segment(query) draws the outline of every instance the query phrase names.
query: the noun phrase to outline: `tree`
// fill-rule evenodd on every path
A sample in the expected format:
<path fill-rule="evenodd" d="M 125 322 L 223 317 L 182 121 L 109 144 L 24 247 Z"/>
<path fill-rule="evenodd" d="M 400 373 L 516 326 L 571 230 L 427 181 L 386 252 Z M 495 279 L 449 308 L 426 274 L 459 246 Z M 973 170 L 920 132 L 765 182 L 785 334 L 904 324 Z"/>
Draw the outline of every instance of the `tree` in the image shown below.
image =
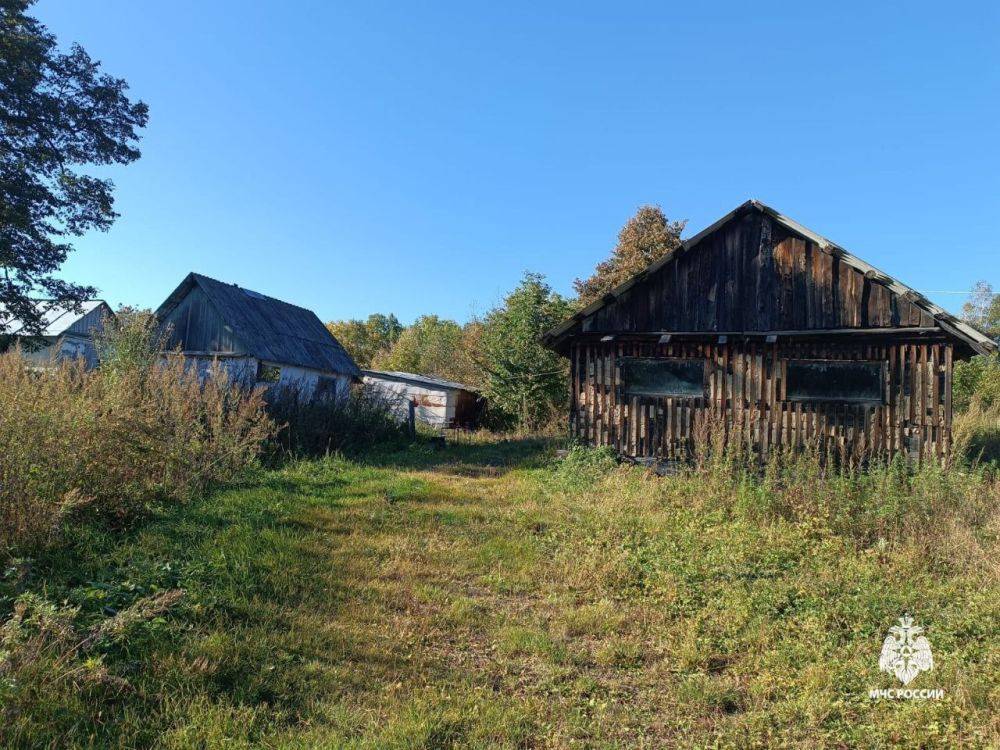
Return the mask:
<path fill-rule="evenodd" d="M 527 272 L 517 287 L 507 296 L 502 305 L 490 312 L 483 322 L 479 355 L 485 375 L 484 390 L 491 407 L 502 412 L 513 422 L 526 429 L 538 429 L 566 405 L 568 365 L 563 358 L 540 344 L 540 335 L 562 321 L 572 313 L 570 302 L 554 292 L 541 275 Z"/>
<path fill-rule="evenodd" d="M 659 206 L 646 205 L 639 208 L 635 215 L 627 221 L 618 236 L 618 242 L 608 259 L 598 264 L 593 275 L 584 280 L 578 279 L 573 283 L 581 306 L 585 306 L 595 301 L 646 268 L 651 264 L 680 245 L 680 236 L 686 222 L 682 221 L 673 222 L 668 220 Z"/>
<path fill-rule="evenodd" d="M 455 321 L 443 319 L 435 315 L 426 315 L 419 318 L 402 332 L 392 349 L 375 357 L 372 365 L 377 369 L 400 371 L 440 377 L 472 385 L 478 385 L 479 374 L 467 347 L 467 330 Z"/>
<path fill-rule="evenodd" d="M 987 407 L 1000 400 L 1000 355 L 991 355 L 978 355 L 968 360 L 956 362 L 954 366 L 953 385 L 953 406 L 956 411 L 965 411 L 976 397 Z M 968 299 L 962 309 L 962 318 L 995 340 L 1000 340 L 1000 294 L 994 294 L 992 285 L 984 281 L 979 281 L 974 286 Z"/>
<path fill-rule="evenodd" d="M 126 81 L 101 73 L 101 67 L 78 44 L 67 53 L 58 52 L 54 35 L 26 12 L 35 0 L 0 0 L 0 311 L 0 334 L 12 318 L 20 319 L 29 333 L 38 333 L 43 311 L 31 298 L 40 294 L 73 308 L 95 293 L 95 289 L 58 279 L 54 275 L 73 248 L 67 239 L 93 229 L 108 230 L 115 218 L 112 181 L 83 174 L 77 169 L 84 165 L 127 164 L 139 158 L 137 131 L 147 123 L 147 105 L 128 100 Z"/>
<path fill-rule="evenodd" d="M 365 321 L 354 319 L 327 323 L 327 327 L 344 347 L 360 367 L 369 369 L 377 356 L 388 352 L 396 342 L 404 329 L 394 314 L 370 314 Z"/>
<path fill-rule="evenodd" d="M 963 304 L 962 313 L 963 319 L 994 339 L 1000 339 L 1000 294 L 995 294 L 992 285 L 985 281 L 978 281 L 974 286 L 967 301 Z"/>

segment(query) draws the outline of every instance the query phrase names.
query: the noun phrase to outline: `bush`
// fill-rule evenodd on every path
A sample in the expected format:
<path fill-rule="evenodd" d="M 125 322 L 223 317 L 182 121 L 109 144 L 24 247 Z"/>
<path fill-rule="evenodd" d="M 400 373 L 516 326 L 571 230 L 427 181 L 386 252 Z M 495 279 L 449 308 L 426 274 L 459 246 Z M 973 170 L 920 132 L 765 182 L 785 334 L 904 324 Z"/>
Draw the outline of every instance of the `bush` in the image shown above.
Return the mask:
<path fill-rule="evenodd" d="M 268 408 L 271 415 L 280 426 L 272 445 L 272 455 L 319 456 L 338 451 L 359 452 L 372 448 L 402 445 L 408 438 L 406 425 L 400 422 L 391 400 L 374 387 L 366 385 L 355 386 L 349 398 L 314 401 L 301 398 L 294 389 L 285 389 L 268 398 Z"/>
<path fill-rule="evenodd" d="M 222 372 L 213 372 L 203 381 L 179 359 L 161 367 L 84 371 L 81 363 L 64 361 L 42 370 L 30 368 L 17 351 L 0 356 L 0 557 L 52 541 L 68 512 L 85 504 L 104 518 L 122 519 L 153 499 L 183 500 L 253 463 L 264 441 L 274 432 L 260 393 L 233 389 Z"/>
<path fill-rule="evenodd" d="M 969 408 L 975 395 L 979 397 L 983 405 L 987 407 L 996 402 L 1000 402 L 1000 355 L 995 354 L 988 356 L 977 356 L 967 361 L 956 362 L 954 366 L 953 383 L 953 406 L 956 412 L 962 412 Z"/>
<path fill-rule="evenodd" d="M 965 412 L 955 415 L 953 422 L 953 436 L 956 453 L 963 456 L 970 462 L 1000 463 L 1000 399 L 989 401 L 979 395 L 974 395 Z"/>

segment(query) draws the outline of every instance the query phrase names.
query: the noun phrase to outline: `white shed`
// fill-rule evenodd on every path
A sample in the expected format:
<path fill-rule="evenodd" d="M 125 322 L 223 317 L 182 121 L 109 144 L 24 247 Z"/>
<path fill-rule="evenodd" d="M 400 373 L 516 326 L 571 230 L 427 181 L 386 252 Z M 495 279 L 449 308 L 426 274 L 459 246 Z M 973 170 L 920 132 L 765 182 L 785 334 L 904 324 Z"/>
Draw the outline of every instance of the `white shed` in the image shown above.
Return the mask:
<path fill-rule="evenodd" d="M 414 405 L 416 419 L 433 426 L 442 428 L 461 427 L 477 427 L 485 402 L 476 388 L 460 383 L 439 378 L 411 373 L 390 371 L 362 370 L 363 381 L 379 390 L 394 404 L 401 419 L 407 418 L 410 404 Z"/>

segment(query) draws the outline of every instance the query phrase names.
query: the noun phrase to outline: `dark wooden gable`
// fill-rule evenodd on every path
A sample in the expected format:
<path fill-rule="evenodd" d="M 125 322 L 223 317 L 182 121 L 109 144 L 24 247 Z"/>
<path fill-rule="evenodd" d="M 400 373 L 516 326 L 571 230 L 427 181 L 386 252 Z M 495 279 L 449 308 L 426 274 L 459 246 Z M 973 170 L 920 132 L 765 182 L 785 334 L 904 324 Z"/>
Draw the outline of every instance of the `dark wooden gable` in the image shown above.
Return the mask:
<path fill-rule="evenodd" d="M 851 328 L 934 327 L 934 317 L 809 239 L 795 234 L 759 210 L 746 210 L 686 251 L 676 254 L 674 258 L 582 320 L 583 332 L 627 332 L 660 331 L 697 332 L 756 332 Z"/>
<path fill-rule="evenodd" d="M 552 348 L 567 354 L 569 342 L 578 334 L 652 334 L 657 333 L 792 334 L 873 330 L 946 336 L 957 340 L 959 354 L 986 353 L 997 348 L 989 338 L 898 281 L 874 268 L 847 251 L 757 201 L 749 201 L 684 243 L 681 247 L 545 335 L 542 340 Z"/>

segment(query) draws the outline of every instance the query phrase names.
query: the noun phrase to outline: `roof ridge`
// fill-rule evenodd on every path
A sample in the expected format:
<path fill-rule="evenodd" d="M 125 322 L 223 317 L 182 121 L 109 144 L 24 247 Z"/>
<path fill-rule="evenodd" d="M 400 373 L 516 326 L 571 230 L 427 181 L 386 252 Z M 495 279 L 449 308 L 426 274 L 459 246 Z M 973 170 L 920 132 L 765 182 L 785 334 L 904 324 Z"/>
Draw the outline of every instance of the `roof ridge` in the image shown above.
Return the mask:
<path fill-rule="evenodd" d="M 838 258 L 897 295 L 906 296 L 916 306 L 929 314 L 942 329 L 964 341 L 977 352 L 984 353 L 996 349 L 996 343 L 982 332 L 930 301 L 922 294 L 849 252 L 845 248 L 786 216 L 770 206 L 754 198 L 744 202 L 664 255 L 558 325 L 543 334 L 543 341 L 550 342 L 566 334 L 579 322 L 593 314 L 682 254 L 694 248 L 704 239 L 749 210 L 757 210 L 778 222 L 790 231 L 815 243 L 823 251 L 834 252 Z"/>

